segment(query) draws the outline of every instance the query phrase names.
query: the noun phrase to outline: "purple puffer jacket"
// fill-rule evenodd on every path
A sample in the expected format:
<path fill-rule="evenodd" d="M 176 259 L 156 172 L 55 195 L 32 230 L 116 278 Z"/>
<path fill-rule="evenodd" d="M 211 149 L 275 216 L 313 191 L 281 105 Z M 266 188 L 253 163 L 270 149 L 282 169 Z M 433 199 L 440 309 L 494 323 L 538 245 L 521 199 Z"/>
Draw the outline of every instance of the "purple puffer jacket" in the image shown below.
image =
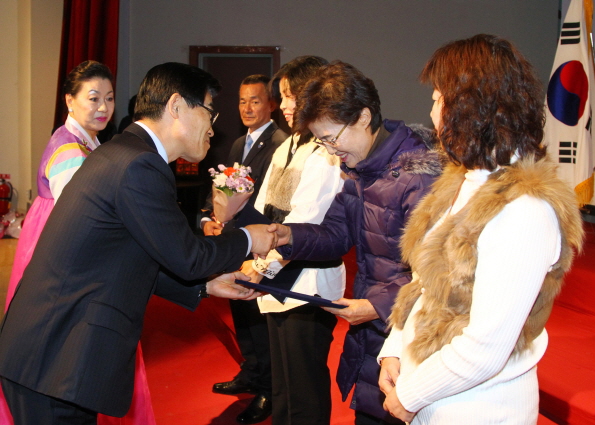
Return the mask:
<path fill-rule="evenodd" d="M 408 265 L 402 263 L 399 243 L 407 218 L 419 200 L 423 197 L 442 168 L 441 155 L 429 150 L 420 136 L 400 121 L 384 120 L 383 125 L 390 135 L 370 156 L 351 169 L 342 164 L 342 168 L 351 178 L 346 181 L 343 190 L 336 196 L 321 225 L 303 224 L 291 224 L 294 245 L 278 248 L 286 259 L 329 260 L 345 255 L 355 244 L 358 269 L 353 286 L 353 298 L 358 299 L 367 298 L 377 311 L 379 319 L 355 326 L 351 326 L 346 336 L 337 377 L 344 401 L 355 383 L 356 386 L 350 408 L 368 413 L 391 423 L 399 423 L 382 409 L 384 397 L 378 386 L 379 367 L 376 358 L 386 337 L 387 320 L 399 288 L 411 280 L 411 274 Z"/>

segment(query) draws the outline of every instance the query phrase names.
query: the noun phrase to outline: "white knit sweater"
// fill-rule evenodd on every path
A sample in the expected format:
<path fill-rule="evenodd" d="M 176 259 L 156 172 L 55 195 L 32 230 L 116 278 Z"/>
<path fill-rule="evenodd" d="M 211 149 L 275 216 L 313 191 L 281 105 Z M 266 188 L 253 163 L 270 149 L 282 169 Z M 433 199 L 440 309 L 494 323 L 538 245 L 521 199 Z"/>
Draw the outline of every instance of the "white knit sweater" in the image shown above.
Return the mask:
<path fill-rule="evenodd" d="M 478 241 L 478 257 L 469 323 L 462 334 L 417 366 L 407 353 L 407 346 L 415 337 L 415 314 L 423 305 L 424 295 L 419 298 L 409 316 L 402 331 L 393 328 L 378 357 L 400 357 L 401 369 L 396 385 L 397 396 L 406 409 L 417 414 L 412 424 L 535 424 L 538 416 L 538 386 L 535 366 L 543 355 L 547 345 L 547 334 L 545 330 L 534 340 L 532 348 L 513 358 L 511 353 L 540 289 L 545 275 L 561 254 L 561 237 L 557 219 L 551 206 L 544 201 L 524 195 L 509 204 L 483 229 Z M 472 170 L 467 173 L 455 204 L 445 215 L 456 214 L 487 179 L 489 172 L 485 170 Z M 441 225 L 442 219 L 433 227 Z"/>

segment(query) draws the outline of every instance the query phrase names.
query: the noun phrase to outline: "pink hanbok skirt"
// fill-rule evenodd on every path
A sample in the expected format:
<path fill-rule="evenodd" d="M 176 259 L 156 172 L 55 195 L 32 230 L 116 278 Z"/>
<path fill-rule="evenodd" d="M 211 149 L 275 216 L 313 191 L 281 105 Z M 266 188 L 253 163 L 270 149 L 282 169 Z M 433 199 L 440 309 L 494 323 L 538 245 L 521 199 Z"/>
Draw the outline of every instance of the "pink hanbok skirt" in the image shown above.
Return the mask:
<path fill-rule="evenodd" d="M 26 267 L 30 261 L 35 247 L 54 205 L 54 200 L 38 196 L 34 201 L 24 221 L 17 246 L 6 298 L 5 312 L 8 307 Z M 140 342 L 137 347 L 135 366 L 135 383 L 132 403 L 129 411 L 122 419 L 98 414 L 98 425 L 156 425 L 142 354 Z M 13 425 L 13 421 L 0 386 L 0 425 Z"/>

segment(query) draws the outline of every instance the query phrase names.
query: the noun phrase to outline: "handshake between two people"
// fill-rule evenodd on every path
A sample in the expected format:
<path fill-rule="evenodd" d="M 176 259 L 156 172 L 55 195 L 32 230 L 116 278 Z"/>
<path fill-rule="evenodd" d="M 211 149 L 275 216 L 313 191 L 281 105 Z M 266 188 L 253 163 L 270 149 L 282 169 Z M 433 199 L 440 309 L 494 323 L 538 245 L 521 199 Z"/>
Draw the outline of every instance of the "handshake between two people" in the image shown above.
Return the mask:
<path fill-rule="evenodd" d="M 250 233 L 252 241 L 252 246 L 251 251 L 255 257 L 265 258 L 269 252 L 279 246 L 288 244 L 292 242 L 291 229 L 287 226 L 274 223 L 269 225 L 260 224 L 256 225 L 249 225 L 244 228 Z M 235 283 L 235 279 L 249 281 L 252 277 L 239 271 L 238 271 L 231 273 L 223 274 L 208 281 L 206 285 L 207 294 L 223 298 L 243 300 L 252 300 L 263 294 L 255 290 Z"/>
<path fill-rule="evenodd" d="M 280 224 L 274 223 L 269 225 L 261 224 L 248 225 L 244 227 L 250 234 L 252 241 L 252 245 L 251 252 L 256 256 L 265 258 L 269 252 L 279 246 L 292 243 L 291 230 L 288 226 Z M 205 236 L 215 236 L 221 234 L 224 225 L 214 221 L 205 222 L 203 229 Z"/>
<path fill-rule="evenodd" d="M 269 225 L 261 224 L 249 225 L 244 227 L 250 234 L 252 241 L 252 246 L 251 251 L 255 257 L 265 258 L 269 252 L 279 246 L 290 244 L 292 240 L 291 228 L 281 224 L 274 223 Z"/>

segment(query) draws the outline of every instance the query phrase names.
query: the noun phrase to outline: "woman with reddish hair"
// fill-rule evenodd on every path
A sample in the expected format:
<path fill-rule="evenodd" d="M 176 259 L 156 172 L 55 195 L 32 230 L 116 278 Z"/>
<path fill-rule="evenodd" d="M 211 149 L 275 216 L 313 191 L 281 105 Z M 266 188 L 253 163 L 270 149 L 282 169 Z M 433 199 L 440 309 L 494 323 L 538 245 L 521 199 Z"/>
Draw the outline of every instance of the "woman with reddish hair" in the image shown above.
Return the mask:
<path fill-rule="evenodd" d="M 392 415 L 412 424 L 442 424 L 461 423 L 484 424 L 536 424 L 539 399 L 536 366 L 547 346 L 547 334 L 544 327 L 565 273 L 570 267 L 574 251 L 581 248 L 583 233 L 575 196 L 571 189 L 556 177 L 556 166 L 548 160 L 542 143 L 544 118 L 543 95 L 540 83 L 531 65 L 510 42 L 495 36 L 482 34 L 447 44 L 436 51 L 423 70 L 420 78 L 434 87 L 431 116 L 440 142 L 451 162 L 407 222 L 401 245 L 404 259 L 413 267 L 414 279 L 400 291 L 390 319 L 392 330 L 378 357 L 382 365 L 379 384 L 386 397 L 384 406 Z"/>

